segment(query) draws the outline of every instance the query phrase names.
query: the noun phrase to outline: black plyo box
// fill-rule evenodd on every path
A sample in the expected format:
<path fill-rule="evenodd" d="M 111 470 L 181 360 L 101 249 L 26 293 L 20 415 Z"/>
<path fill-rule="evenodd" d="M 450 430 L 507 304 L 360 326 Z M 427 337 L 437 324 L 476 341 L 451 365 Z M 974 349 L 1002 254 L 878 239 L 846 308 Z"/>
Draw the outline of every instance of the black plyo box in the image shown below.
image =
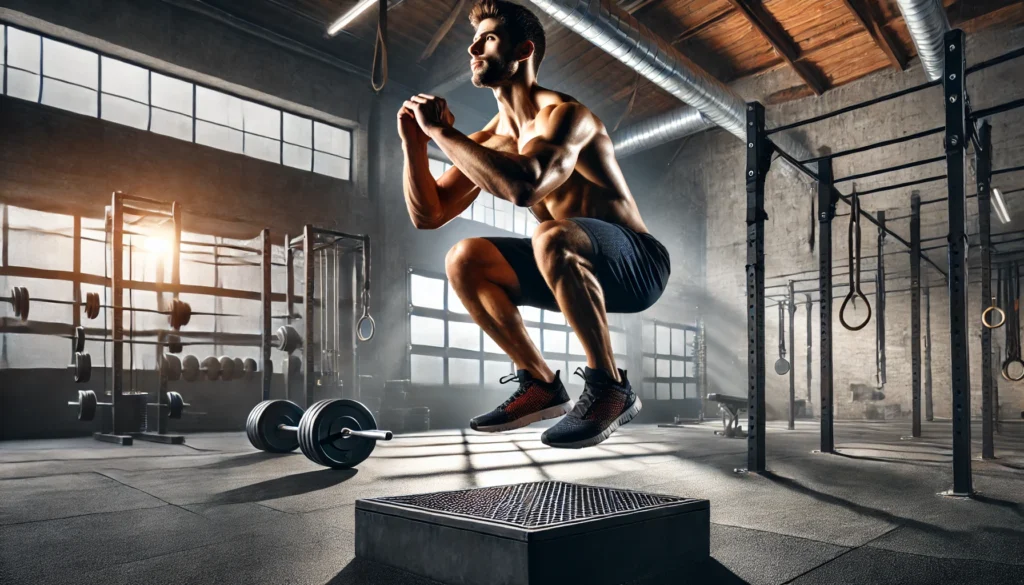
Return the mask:
<path fill-rule="evenodd" d="M 613 585 L 690 569 L 710 558 L 710 510 L 709 501 L 552 481 L 362 500 L 356 502 L 356 556 L 452 585 L 569 585 L 574 584 Z"/>

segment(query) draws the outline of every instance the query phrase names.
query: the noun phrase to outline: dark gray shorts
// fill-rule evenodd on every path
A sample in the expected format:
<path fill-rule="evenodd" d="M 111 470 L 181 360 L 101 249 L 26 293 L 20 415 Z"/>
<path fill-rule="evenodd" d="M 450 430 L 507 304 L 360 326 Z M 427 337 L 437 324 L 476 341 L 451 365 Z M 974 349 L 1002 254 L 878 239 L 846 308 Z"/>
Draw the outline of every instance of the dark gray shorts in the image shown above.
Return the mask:
<path fill-rule="evenodd" d="M 606 311 L 612 313 L 634 313 L 646 310 L 658 300 L 666 287 L 670 273 L 670 259 L 666 248 L 649 233 L 640 234 L 624 226 L 590 218 L 569 218 L 588 234 L 595 254 L 587 259 L 592 263 L 604 293 Z M 559 312 L 557 301 L 536 265 L 531 238 L 497 237 L 484 238 L 493 243 L 516 273 L 522 293 L 521 297 L 513 300 L 519 305 L 526 305 Z"/>

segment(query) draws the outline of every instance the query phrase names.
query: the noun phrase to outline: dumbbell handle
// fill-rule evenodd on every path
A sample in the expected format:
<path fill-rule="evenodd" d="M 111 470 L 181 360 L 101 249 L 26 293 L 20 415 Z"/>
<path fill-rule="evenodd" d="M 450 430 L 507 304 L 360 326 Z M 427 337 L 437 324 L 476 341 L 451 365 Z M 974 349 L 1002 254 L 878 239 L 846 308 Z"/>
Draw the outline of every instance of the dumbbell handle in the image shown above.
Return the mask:
<path fill-rule="evenodd" d="M 327 436 L 326 441 L 331 441 L 338 438 L 346 438 L 350 436 L 380 441 L 390 441 L 393 437 L 392 431 L 360 431 L 344 428 L 338 433 Z M 284 424 L 279 424 L 278 429 L 284 431 L 298 432 L 298 427 Z"/>

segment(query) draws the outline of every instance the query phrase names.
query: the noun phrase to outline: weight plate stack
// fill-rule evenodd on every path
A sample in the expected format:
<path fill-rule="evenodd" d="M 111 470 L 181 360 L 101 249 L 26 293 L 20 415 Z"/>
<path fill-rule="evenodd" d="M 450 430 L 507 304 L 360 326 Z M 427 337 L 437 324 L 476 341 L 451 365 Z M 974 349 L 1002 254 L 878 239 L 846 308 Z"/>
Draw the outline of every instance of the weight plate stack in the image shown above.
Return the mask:
<path fill-rule="evenodd" d="M 296 403 L 285 400 L 267 400 L 259 403 L 250 413 L 247 419 L 246 430 L 250 442 L 256 449 L 267 452 L 280 453 L 291 452 L 300 446 L 296 432 L 278 430 L 278 425 L 298 426 L 303 415 L 303 410 Z"/>
<path fill-rule="evenodd" d="M 339 437 L 328 442 L 327 438 L 338 433 L 344 428 L 355 430 L 374 430 L 378 428 L 371 412 L 358 402 L 345 399 L 326 399 L 315 403 L 302 417 L 298 426 L 299 445 L 304 455 L 311 460 L 321 465 L 335 469 L 346 469 L 354 467 L 369 457 L 376 445 L 376 440 L 353 437 L 343 438 Z"/>
<path fill-rule="evenodd" d="M 78 390 L 78 421 L 90 421 L 94 419 L 97 407 L 97 399 L 95 393 L 91 390 Z"/>
<path fill-rule="evenodd" d="M 85 352 L 76 352 L 74 358 L 74 381 L 77 383 L 87 383 L 91 377 L 91 358 L 89 353 Z"/>

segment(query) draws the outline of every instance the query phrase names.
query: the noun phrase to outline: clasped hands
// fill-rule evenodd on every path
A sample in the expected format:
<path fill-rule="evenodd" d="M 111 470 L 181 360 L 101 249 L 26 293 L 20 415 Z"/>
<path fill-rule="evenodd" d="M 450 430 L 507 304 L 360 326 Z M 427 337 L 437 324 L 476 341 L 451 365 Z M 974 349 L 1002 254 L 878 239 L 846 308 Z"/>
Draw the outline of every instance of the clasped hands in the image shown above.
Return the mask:
<path fill-rule="evenodd" d="M 405 101 L 397 114 L 399 135 L 406 144 L 410 142 L 425 143 L 430 140 L 435 132 L 452 126 L 455 121 L 454 115 L 449 110 L 446 101 L 442 98 L 426 94 L 418 94 Z"/>

